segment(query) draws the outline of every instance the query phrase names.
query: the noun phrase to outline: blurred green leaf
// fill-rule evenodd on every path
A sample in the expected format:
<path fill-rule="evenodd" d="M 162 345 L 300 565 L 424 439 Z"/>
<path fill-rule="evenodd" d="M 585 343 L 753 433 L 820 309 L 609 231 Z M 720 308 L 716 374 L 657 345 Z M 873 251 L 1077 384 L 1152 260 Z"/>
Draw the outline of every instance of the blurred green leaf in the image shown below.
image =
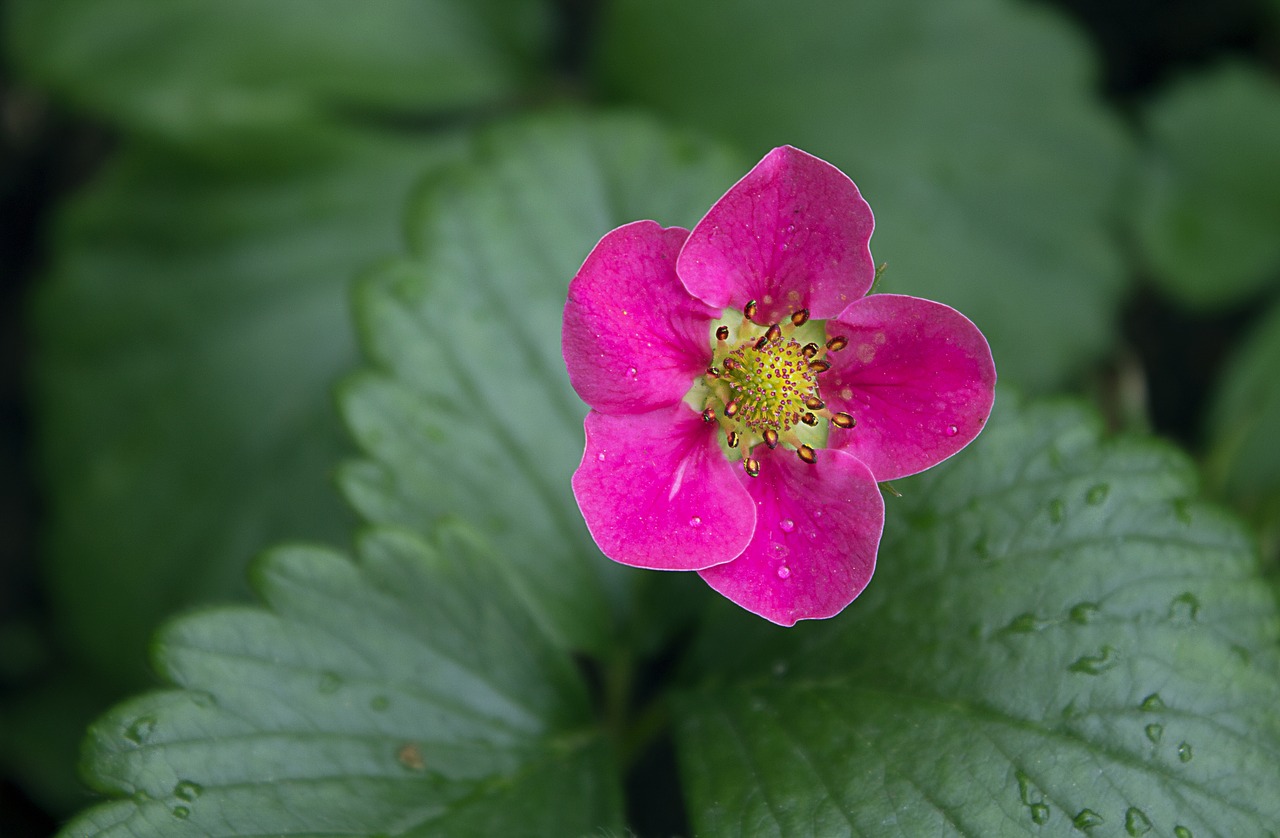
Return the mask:
<path fill-rule="evenodd" d="M 1237 302 L 1280 279 L 1280 133 L 1280 84 L 1256 69 L 1229 65 L 1182 83 L 1154 103 L 1147 116 L 1151 135 L 1134 217 L 1136 240 L 1160 287 L 1185 304 L 1204 308 Z"/>
<path fill-rule="evenodd" d="M 1273 538 L 1280 535 L 1280 423 L 1280 388 L 1277 384 L 1277 372 L 1280 368 L 1280 305 L 1274 305 L 1227 366 L 1209 414 L 1210 472 L 1217 487 L 1262 525 Z"/>
<path fill-rule="evenodd" d="M 200 166 L 181 156 L 137 144 L 128 146 L 92 186 L 68 206 L 57 227 L 50 276 L 37 293 L 34 323 L 39 348 L 34 373 L 49 501 L 47 571 L 54 610 L 73 644 L 105 680 L 130 687 L 142 676 L 145 642 L 161 617 L 186 604 L 244 593 L 243 569 L 255 552 L 284 537 L 331 539 L 345 536 L 351 520 L 327 480 L 335 462 L 346 449 L 331 401 L 331 383 L 356 364 L 346 296 L 349 281 L 372 260 L 395 248 L 410 184 L 452 152 L 453 143 L 364 140 L 288 168 L 262 171 Z"/>
<path fill-rule="evenodd" d="M 650 575 L 621 569 L 602 557 L 587 533 L 571 493 L 569 478 L 581 457 L 585 408 L 569 386 L 560 349 L 560 325 L 568 282 L 599 237 L 612 228 L 639 218 L 654 218 L 667 225 L 692 225 L 746 169 L 739 160 L 638 118 L 562 116 L 536 119 L 494 131 L 482 139 L 471 163 L 435 180 L 411 215 L 412 255 L 375 273 L 357 295 L 359 327 L 366 354 L 378 369 L 356 377 L 345 388 L 340 401 L 352 431 L 369 458 L 342 471 L 345 494 L 368 520 L 428 531 L 441 516 L 456 516 L 475 523 L 517 573 L 529 607 L 562 643 L 598 650 L 616 638 L 616 627 L 630 623 L 628 586 L 662 585 Z M 681 613 L 673 597 L 655 603 L 670 620 Z"/>
<path fill-rule="evenodd" d="M 367 533 L 358 543 L 359 565 L 332 551 L 301 547 L 277 549 L 256 567 L 255 582 L 268 608 L 223 608 L 176 621 L 157 640 L 158 666 L 183 689 L 146 695 L 122 705 L 91 728 L 86 764 L 93 786 L 120 799 L 90 809 L 65 828 L 64 836 L 461 835 L 587 835 L 620 825 L 620 792 L 609 749 L 590 717 L 586 691 L 570 659 L 532 624 L 488 555 L 478 553 L 469 534 L 450 528 L 431 546 L 402 531 L 382 529 Z"/>
<path fill-rule="evenodd" d="M 712 835 L 1071 835 L 1267 835 L 1280 820 L 1280 726 L 1276 656 L 1280 620 L 1246 534 L 1218 510 L 1196 501 L 1193 465 L 1162 445 L 1134 438 L 1100 442 L 1096 419 L 1063 405 L 1011 406 L 1004 398 L 979 441 L 953 461 L 897 486 L 906 497 L 891 500 L 877 574 L 868 591 L 839 618 L 782 632 L 725 607 L 689 664 L 702 686 L 681 698 L 678 743 L 696 833 Z"/>
<path fill-rule="evenodd" d="M 225 141 L 228 132 L 257 137 L 288 130 L 292 143 L 309 142 L 311 134 L 293 134 L 298 128 L 365 114 L 420 114 L 489 104 L 510 98 L 530 84 L 530 73 L 549 35 L 550 22 L 545 3 L 508 0 L 365 0 L 354 4 L 337 0 L 225 0 L 215 3 L 187 0 L 17 0 L 8 13 L 8 47 L 28 76 L 81 107 L 134 130 L 196 144 Z"/>
<path fill-rule="evenodd" d="M 878 218 L 872 253 L 889 264 L 881 288 L 936 299 L 961 309 L 989 336 L 1002 378 L 1044 391 L 1109 348 L 1114 336 L 1117 304 L 1125 290 L 1122 262 L 1106 225 L 1131 160 L 1118 125 L 1092 96 L 1094 65 L 1081 38 L 1045 8 L 1000 0 L 957 3 L 944 0 L 810 0 L 784 5 L 757 0 L 710 4 L 667 0 L 621 0 L 607 6 L 604 35 L 598 51 L 605 84 L 616 93 L 697 126 L 715 130 L 761 154 L 771 146 L 793 143 L 840 166 L 859 184 Z"/>

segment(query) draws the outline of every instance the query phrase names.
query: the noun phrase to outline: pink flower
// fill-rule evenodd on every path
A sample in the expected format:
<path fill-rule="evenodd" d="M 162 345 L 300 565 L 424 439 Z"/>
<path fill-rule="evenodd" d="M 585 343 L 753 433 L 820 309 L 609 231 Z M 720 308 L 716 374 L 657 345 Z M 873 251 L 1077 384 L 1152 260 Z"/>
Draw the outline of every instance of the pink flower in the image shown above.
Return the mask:
<path fill-rule="evenodd" d="M 586 450 L 571 485 L 589 530 L 606 557 L 641 568 L 697 571 L 711 587 L 748 610 L 781 625 L 836 615 L 865 588 L 873 572 L 885 514 L 878 482 L 914 474 L 952 456 L 980 433 L 994 402 L 995 369 L 987 342 L 972 322 L 948 306 L 904 295 L 867 295 L 876 275 L 868 244 L 875 222 L 853 182 L 836 168 L 793 147 L 775 148 L 715 204 L 691 232 L 641 220 L 615 229 L 598 242 L 570 284 L 563 322 L 563 354 L 573 387 L 591 409 L 585 420 Z"/>

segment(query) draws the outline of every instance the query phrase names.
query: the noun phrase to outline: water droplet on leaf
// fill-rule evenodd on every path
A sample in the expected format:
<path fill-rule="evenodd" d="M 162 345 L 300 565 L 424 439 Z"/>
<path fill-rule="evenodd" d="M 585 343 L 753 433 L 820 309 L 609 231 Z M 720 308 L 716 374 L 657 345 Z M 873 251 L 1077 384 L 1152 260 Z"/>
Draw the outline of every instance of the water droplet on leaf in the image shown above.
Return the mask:
<path fill-rule="evenodd" d="M 125 735 L 128 739 L 138 744 L 142 744 L 146 742 L 153 733 L 157 724 L 156 719 L 150 716 L 144 716 L 137 719 L 130 724 L 126 730 Z"/>
<path fill-rule="evenodd" d="M 1073 826 L 1080 830 L 1087 830 L 1102 825 L 1106 821 L 1097 813 L 1087 808 L 1082 810 L 1072 819 Z"/>
<path fill-rule="evenodd" d="M 1140 710 L 1151 712 L 1165 710 L 1165 705 L 1158 693 L 1152 693 L 1143 699 L 1140 705 Z"/>
<path fill-rule="evenodd" d="M 190 814 L 190 809 L 185 806 L 177 806 L 172 811 L 173 816 L 179 819 L 183 819 L 184 820 L 188 818 Z"/>
<path fill-rule="evenodd" d="M 388 697 L 379 695 L 372 698 L 369 703 L 370 708 L 375 711 L 380 712 L 387 710 L 389 708 L 390 702 Z"/>
<path fill-rule="evenodd" d="M 1190 592 L 1186 592 L 1174 598 L 1170 606 L 1170 618 L 1175 619 L 1195 621 L 1197 619 L 1201 604 L 1197 597 Z"/>
<path fill-rule="evenodd" d="M 1191 745 L 1184 741 L 1179 744 L 1178 749 L 1178 757 L 1181 762 L 1186 763 L 1190 761 L 1193 757 L 1193 750 Z"/>
<path fill-rule="evenodd" d="M 337 691 L 342 683 L 341 677 L 335 673 L 331 672 L 324 672 L 320 677 L 318 685 L 318 691 L 323 694 L 331 694 Z"/>
<path fill-rule="evenodd" d="M 1049 820 L 1050 814 L 1050 809 L 1045 803 L 1034 803 L 1029 808 L 1032 821 L 1038 825 L 1043 825 Z"/>
<path fill-rule="evenodd" d="M 1101 483 L 1093 486 L 1086 492 L 1085 501 L 1090 505 L 1096 506 L 1102 504 L 1106 499 L 1109 493 L 1109 485 L 1105 483 Z"/>
<path fill-rule="evenodd" d="M 173 791 L 174 796 L 184 801 L 191 802 L 200 796 L 203 791 L 203 787 L 197 783 L 185 780 L 179 782 L 175 787 Z"/>
<path fill-rule="evenodd" d="M 1193 834 L 1191 830 L 1181 825 L 1176 825 L 1174 831 L 1175 838 L 1193 838 Z"/>
<path fill-rule="evenodd" d="M 1153 826 L 1148 817 L 1140 810 L 1135 807 L 1131 807 L 1126 811 L 1125 822 L 1125 828 L 1127 833 L 1132 836 L 1140 836 L 1150 832 Z"/>
<path fill-rule="evenodd" d="M 1069 671 L 1092 675 L 1098 675 L 1118 665 L 1118 655 L 1113 647 L 1104 645 L 1098 654 L 1081 656 L 1068 667 Z"/>
<path fill-rule="evenodd" d="M 1158 744 L 1161 740 L 1163 732 L 1163 725 L 1157 723 L 1147 724 L 1144 730 L 1148 739 L 1154 744 Z"/>
<path fill-rule="evenodd" d="M 1064 502 L 1060 499 L 1056 498 L 1050 501 L 1048 509 L 1051 522 L 1055 523 L 1059 523 L 1063 520 L 1065 507 Z"/>
<path fill-rule="evenodd" d="M 1037 618 L 1033 613 L 1027 612 L 1018 615 L 1011 620 L 1005 628 L 1005 632 L 1016 633 L 1031 633 L 1039 630 L 1044 627 L 1045 623 Z"/>
<path fill-rule="evenodd" d="M 1096 603 L 1088 602 L 1076 604 L 1069 612 L 1069 617 L 1072 622 L 1083 625 L 1089 623 L 1099 615 L 1100 609 Z"/>

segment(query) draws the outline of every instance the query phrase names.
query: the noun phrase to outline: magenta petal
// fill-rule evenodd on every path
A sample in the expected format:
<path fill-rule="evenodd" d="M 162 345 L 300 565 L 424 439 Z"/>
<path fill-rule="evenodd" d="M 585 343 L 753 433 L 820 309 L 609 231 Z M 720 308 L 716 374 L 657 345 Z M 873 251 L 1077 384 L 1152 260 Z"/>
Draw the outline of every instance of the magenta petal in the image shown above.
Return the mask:
<path fill-rule="evenodd" d="M 622 564 L 662 570 L 699 570 L 732 560 L 745 549 L 755 525 L 756 511 L 749 496 L 735 476 L 735 467 L 726 459 L 717 442 L 718 425 L 707 422 L 683 402 L 643 414 L 611 415 L 591 411 L 585 419 L 586 445 L 583 459 L 572 479 L 573 491 L 591 534 L 604 555 Z"/>
<path fill-rule="evenodd" d="M 638 221 L 618 228 L 605 235 L 594 248 L 570 284 L 563 319 L 562 350 L 572 386 L 590 407 L 609 413 L 638 413 L 679 401 L 708 366 L 712 356 L 709 324 L 721 314 L 688 294 L 675 272 L 675 259 L 688 233 L 680 228 L 663 228 L 653 221 Z"/>
<path fill-rule="evenodd" d="M 759 478 L 741 477 L 757 506 L 757 531 L 743 554 L 734 560 L 699 572 L 711 587 L 745 609 L 785 627 L 801 619 L 821 619 L 836 615 L 858 596 L 872 578 L 884 521 L 884 502 L 878 487 L 869 469 L 849 455 L 834 451 L 820 451 L 816 465 L 804 464 L 790 451 L 767 452 L 761 445 L 761 469 Z"/>
<path fill-rule="evenodd" d="M 827 325 L 828 336 L 844 335 L 849 341 L 847 348 L 827 356 L 834 366 L 821 379 L 821 393 L 831 410 L 849 412 L 858 423 L 851 431 L 832 428 L 828 444 L 854 455 L 869 467 L 878 481 L 890 480 L 924 470 L 955 454 L 978 435 L 992 410 L 996 374 L 989 344 L 974 324 L 954 309 L 935 302 L 908 296 L 881 294 L 858 300 Z"/>
<path fill-rule="evenodd" d="M 691 293 L 712 306 L 741 308 L 750 300 L 758 301 L 757 323 L 773 323 L 804 307 L 814 319 L 832 318 L 870 289 L 875 276 L 869 245 L 874 223 L 871 210 L 852 181 L 833 165 L 788 145 L 772 150 L 716 203 L 694 229 L 679 256 L 677 271 Z"/>

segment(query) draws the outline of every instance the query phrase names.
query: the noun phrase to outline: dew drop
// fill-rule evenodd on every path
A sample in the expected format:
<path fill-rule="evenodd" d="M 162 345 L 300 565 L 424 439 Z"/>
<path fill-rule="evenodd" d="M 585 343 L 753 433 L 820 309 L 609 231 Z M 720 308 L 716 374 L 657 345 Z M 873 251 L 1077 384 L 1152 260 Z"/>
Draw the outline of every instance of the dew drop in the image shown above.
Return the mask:
<path fill-rule="evenodd" d="M 783 532 L 788 533 L 792 532 L 795 528 L 795 524 L 793 520 L 789 519 L 783 519 L 779 521 L 779 527 Z"/>
<path fill-rule="evenodd" d="M 1081 656 L 1068 667 L 1068 671 L 1092 675 L 1098 675 L 1111 669 L 1118 665 L 1118 655 L 1112 646 L 1103 646 L 1098 654 Z"/>
<path fill-rule="evenodd" d="M 331 694 L 337 691 L 342 683 L 341 677 L 335 673 L 331 672 L 324 672 L 320 678 L 317 687 L 318 691 L 322 694 Z"/>
<path fill-rule="evenodd" d="M 791 575 L 791 571 L 789 567 L 785 565 L 783 565 L 778 568 L 777 573 L 778 578 L 783 579 L 787 579 Z"/>
<path fill-rule="evenodd" d="M 1094 506 L 1102 504 L 1106 499 L 1109 493 L 1109 485 L 1105 483 L 1101 483 L 1093 486 L 1086 492 L 1085 499 L 1088 504 Z"/>
<path fill-rule="evenodd" d="M 1144 711 L 1153 712 L 1160 711 L 1165 709 L 1165 705 L 1158 693 L 1152 693 L 1143 699 L 1140 705 L 1140 709 Z"/>
<path fill-rule="evenodd" d="M 177 806 L 172 811 L 173 817 L 184 820 L 190 816 L 190 811 L 189 807 L 183 806 Z"/>
<path fill-rule="evenodd" d="M 155 718 L 150 716 L 144 716 L 137 719 L 130 724 L 126 730 L 125 737 L 137 744 L 143 744 L 148 740 L 155 730 L 157 723 Z"/>
<path fill-rule="evenodd" d="M 1044 627 L 1045 623 L 1037 618 L 1034 613 L 1029 612 L 1025 612 L 1014 617 L 1006 626 L 1004 630 L 1010 633 L 1031 633 L 1039 630 Z"/>
<path fill-rule="evenodd" d="M 372 698 L 369 703 L 370 708 L 378 713 L 386 710 L 390 707 L 390 701 L 388 697 L 380 695 Z"/>
<path fill-rule="evenodd" d="M 597 456 L 597 460 L 602 462 L 606 460 L 606 455 L 604 452 L 600 452 Z"/>
<path fill-rule="evenodd" d="M 689 518 L 688 525 L 693 528 L 697 528 L 701 526 L 703 520 L 698 516 L 693 516 Z"/>
<path fill-rule="evenodd" d="M 1181 825 L 1176 825 L 1174 831 L 1175 838 L 1193 838 L 1193 834 L 1191 830 Z"/>
<path fill-rule="evenodd" d="M 630 367 L 627 371 L 627 376 L 632 379 L 636 379 L 638 375 L 638 371 L 636 367 Z"/>
<path fill-rule="evenodd" d="M 1153 826 L 1148 817 L 1140 810 L 1135 807 L 1131 807 L 1126 811 L 1125 820 L 1125 828 L 1127 833 L 1132 836 L 1141 836 L 1151 831 Z"/>
<path fill-rule="evenodd" d="M 1193 757 L 1193 750 L 1191 745 L 1184 741 L 1179 744 L 1177 752 L 1179 760 L 1184 763 L 1190 762 Z"/>
<path fill-rule="evenodd" d="M 185 780 L 179 782 L 175 787 L 173 791 L 174 796 L 182 800 L 189 802 L 193 801 L 201 795 L 203 791 L 203 787 L 197 783 Z"/>
<path fill-rule="evenodd" d="M 953 437 L 957 435 L 959 429 L 956 425 L 952 424 L 947 426 L 945 430 L 945 435 L 949 437 Z"/>
<path fill-rule="evenodd" d="M 1080 830 L 1088 830 L 1101 825 L 1105 822 L 1102 816 L 1092 810 L 1086 808 L 1081 810 L 1073 819 L 1073 826 Z"/>
<path fill-rule="evenodd" d="M 1052 523 L 1059 524 L 1063 520 L 1065 505 L 1061 499 L 1057 498 L 1050 501 L 1048 508 L 1049 516 Z"/>
<path fill-rule="evenodd" d="M 1100 614 L 1100 608 L 1096 603 L 1088 602 L 1083 602 L 1072 607 L 1069 613 L 1069 617 L 1072 622 L 1082 625 L 1092 622 Z"/>
<path fill-rule="evenodd" d="M 1163 733 L 1163 725 L 1156 723 L 1152 723 L 1145 726 L 1144 730 L 1147 737 L 1153 744 L 1158 744 L 1161 740 Z"/>
<path fill-rule="evenodd" d="M 1191 592 L 1184 592 L 1172 600 L 1169 612 L 1171 619 L 1193 621 L 1197 620 L 1201 604 L 1197 597 Z"/>
<path fill-rule="evenodd" d="M 1032 804 L 1029 808 L 1032 821 L 1038 825 L 1043 825 L 1049 820 L 1050 812 L 1049 806 L 1041 802 Z"/>

